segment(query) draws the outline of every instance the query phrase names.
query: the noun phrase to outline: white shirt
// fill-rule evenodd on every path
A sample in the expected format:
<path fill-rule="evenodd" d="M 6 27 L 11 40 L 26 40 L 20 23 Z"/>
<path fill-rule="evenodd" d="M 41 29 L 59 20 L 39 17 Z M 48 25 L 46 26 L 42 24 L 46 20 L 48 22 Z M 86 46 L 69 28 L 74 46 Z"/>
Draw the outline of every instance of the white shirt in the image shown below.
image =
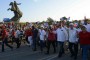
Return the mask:
<path fill-rule="evenodd" d="M 10 29 L 9 32 L 9 36 L 13 35 L 12 34 L 12 29 Z"/>
<path fill-rule="evenodd" d="M 86 28 L 89 33 L 90 31 L 90 24 L 84 25 Z"/>
<path fill-rule="evenodd" d="M 39 29 L 40 39 L 40 40 L 44 40 L 45 38 L 46 33 L 45 30 L 43 30 Z"/>
<path fill-rule="evenodd" d="M 73 28 L 74 29 L 70 29 L 69 27 L 69 42 L 73 43 L 77 42 L 77 30 Z"/>
<path fill-rule="evenodd" d="M 76 29 L 78 33 L 82 31 L 81 28 L 76 28 Z"/>
<path fill-rule="evenodd" d="M 19 38 L 20 32 L 19 30 L 16 30 L 15 34 L 15 38 Z"/>
<path fill-rule="evenodd" d="M 10 25 L 10 28 L 12 28 L 12 25 Z"/>
<path fill-rule="evenodd" d="M 63 42 L 68 39 L 68 35 L 66 30 L 64 29 L 66 28 L 61 27 L 63 28 L 58 28 L 56 31 L 57 37 L 57 41 L 59 41 Z"/>

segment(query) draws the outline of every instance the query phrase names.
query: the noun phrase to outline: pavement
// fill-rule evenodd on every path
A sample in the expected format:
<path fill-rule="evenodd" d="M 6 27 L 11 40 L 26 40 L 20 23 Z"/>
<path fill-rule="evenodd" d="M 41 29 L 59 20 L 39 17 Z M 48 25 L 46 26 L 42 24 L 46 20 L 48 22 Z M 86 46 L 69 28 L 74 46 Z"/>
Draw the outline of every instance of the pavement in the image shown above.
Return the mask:
<path fill-rule="evenodd" d="M 32 48 L 26 45 L 27 44 L 22 44 L 20 48 L 16 49 L 16 44 L 12 45 L 14 46 L 14 48 L 12 52 L 11 49 L 5 46 L 5 52 L 0 52 L 0 60 L 72 60 L 74 59 L 70 57 L 70 55 L 69 51 L 66 51 L 64 55 L 60 58 L 56 57 L 58 56 L 58 50 L 59 50 L 57 47 L 57 51 L 54 55 L 52 47 L 50 50 L 50 54 L 48 55 L 45 54 L 46 50 L 46 47 L 43 52 L 41 52 L 39 47 L 38 46 L 37 51 L 32 51 Z M 81 52 L 79 52 L 77 60 L 82 60 L 81 57 Z M 1 44 L 0 46 L 1 47 Z M 1 51 L 1 48 L 0 49 Z"/>

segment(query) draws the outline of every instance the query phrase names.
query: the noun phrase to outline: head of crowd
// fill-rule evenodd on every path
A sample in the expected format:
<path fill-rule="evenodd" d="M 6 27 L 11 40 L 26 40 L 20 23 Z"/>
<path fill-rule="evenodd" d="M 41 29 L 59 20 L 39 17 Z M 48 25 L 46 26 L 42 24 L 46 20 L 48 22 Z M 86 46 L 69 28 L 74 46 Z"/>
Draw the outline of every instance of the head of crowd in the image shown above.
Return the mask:
<path fill-rule="evenodd" d="M 67 21 L 66 20 L 60 21 L 46 22 L 35 22 L 31 23 L 33 22 L 20 23 L 8 22 L 0 23 L 0 29 L 6 29 L 7 31 L 14 30 L 18 30 L 16 29 L 20 30 L 24 30 L 23 31 L 30 29 L 36 28 L 37 29 L 45 29 L 43 30 L 52 29 L 56 29 L 60 27 L 67 27 L 68 28 L 72 26 L 72 27 L 77 28 L 81 28 L 81 26 L 85 25 L 90 24 L 90 23 L 89 19 L 84 19 L 86 20 L 81 20 Z"/>
<path fill-rule="evenodd" d="M 34 23 L 29 22 L 23 23 L 16 23 L 12 22 L 6 23 L 7 22 L 3 23 L 0 23 L 0 34 L 2 42 L 2 52 L 4 52 L 4 43 L 9 47 L 12 49 L 13 49 L 13 47 L 9 45 L 7 41 L 11 40 L 12 45 L 14 41 L 16 42 L 17 46 L 17 48 L 19 48 L 21 44 L 21 39 L 23 43 L 24 42 L 25 43 L 26 41 L 28 45 L 32 47 L 33 51 L 36 51 L 37 49 L 37 47 L 35 46 L 40 45 L 40 49 L 42 53 L 43 49 L 43 44 L 45 48 L 46 47 L 47 47 L 47 51 L 46 54 L 49 54 L 50 45 L 51 43 L 53 44 L 54 52 L 55 54 L 56 52 L 56 46 L 58 45 L 57 42 L 59 43 L 60 48 L 58 57 L 59 57 L 63 56 L 61 55 L 64 54 L 64 42 L 67 41 L 68 43 L 69 48 L 68 49 L 70 50 L 71 54 L 71 56 L 74 56 L 74 59 L 77 59 L 78 49 L 78 43 L 80 43 L 80 45 L 84 51 L 84 48 L 87 48 L 87 49 L 90 48 L 90 20 L 88 19 L 83 19 L 85 20 L 80 20 L 70 21 L 66 20 L 56 21 L 38 22 L 32 22 Z M 74 46 L 74 53 L 72 53 L 71 49 L 72 51 L 73 44 Z M 83 52 L 83 56 L 84 58 L 84 54 L 88 52 L 86 51 Z M 86 57 L 85 59 L 87 59 Z M 11 39 L 8 39 L 9 38 Z M 88 45 L 88 48 L 87 47 Z"/>

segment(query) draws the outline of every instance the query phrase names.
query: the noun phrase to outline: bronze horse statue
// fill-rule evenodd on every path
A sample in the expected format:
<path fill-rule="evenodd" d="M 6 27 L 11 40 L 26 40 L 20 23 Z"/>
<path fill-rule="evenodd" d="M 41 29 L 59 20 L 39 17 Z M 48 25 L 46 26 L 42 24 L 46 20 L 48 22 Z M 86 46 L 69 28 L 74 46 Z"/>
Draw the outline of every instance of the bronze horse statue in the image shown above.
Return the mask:
<path fill-rule="evenodd" d="M 14 17 L 11 18 L 11 21 L 15 22 L 19 22 L 19 21 L 23 14 L 22 13 L 19 9 L 17 5 L 20 5 L 22 3 L 17 3 L 15 0 L 14 2 L 10 2 L 10 4 L 8 4 L 12 7 L 7 10 L 10 10 L 14 12 Z"/>

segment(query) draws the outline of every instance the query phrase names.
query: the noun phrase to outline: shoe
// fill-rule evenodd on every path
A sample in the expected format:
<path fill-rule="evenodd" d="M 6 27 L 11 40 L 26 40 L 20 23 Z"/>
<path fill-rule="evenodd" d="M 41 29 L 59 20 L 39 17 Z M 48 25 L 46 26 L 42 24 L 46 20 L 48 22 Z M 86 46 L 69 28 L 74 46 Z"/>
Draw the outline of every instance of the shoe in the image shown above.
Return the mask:
<path fill-rule="evenodd" d="M 44 49 L 41 49 L 41 53 L 43 50 Z"/>
<path fill-rule="evenodd" d="M 62 53 L 63 54 L 65 54 L 64 50 Z"/>
<path fill-rule="evenodd" d="M 74 60 L 77 60 L 77 57 L 74 57 Z"/>
<path fill-rule="evenodd" d="M 11 51 L 13 51 L 13 47 L 12 46 Z"/>
<path fill-rule="evenodd" d="M 15 48 L 18 49 L 20 47 Z"/>
<path fill-rule="evenodd" d="M 58 55 L 58 58 L 62 57 L 62 55 Z"/>
<path fill-rule="evenodd" d="M 72 57 L 74 57 L 74 55 L 69 56 Z"/>
<path fill-rule="evenodd" d="M 1 51 L 4 52 L 6 51 Z"/>
<path fill-rule="evenodd" d="M 37 51 L 35 48 L 33 51 Z"/>
<path fill-rule="evenodd" d="M 52 52 L 55 53 L 56 53 L 56 51 Z"/>
<path fill-rule="evenodd" d="M 45 53 L 47 55 L 50 53 L 47 53 L 49 52 Z"/>
<path fill-rule="evenodd" d="M 58 58 L 62 57 L 62 54 L 60 54 L 59 53 Z"/>
<path fill-rule="evenodd" d="M 30 45 L 29 46 L 30 48 Z"/>

